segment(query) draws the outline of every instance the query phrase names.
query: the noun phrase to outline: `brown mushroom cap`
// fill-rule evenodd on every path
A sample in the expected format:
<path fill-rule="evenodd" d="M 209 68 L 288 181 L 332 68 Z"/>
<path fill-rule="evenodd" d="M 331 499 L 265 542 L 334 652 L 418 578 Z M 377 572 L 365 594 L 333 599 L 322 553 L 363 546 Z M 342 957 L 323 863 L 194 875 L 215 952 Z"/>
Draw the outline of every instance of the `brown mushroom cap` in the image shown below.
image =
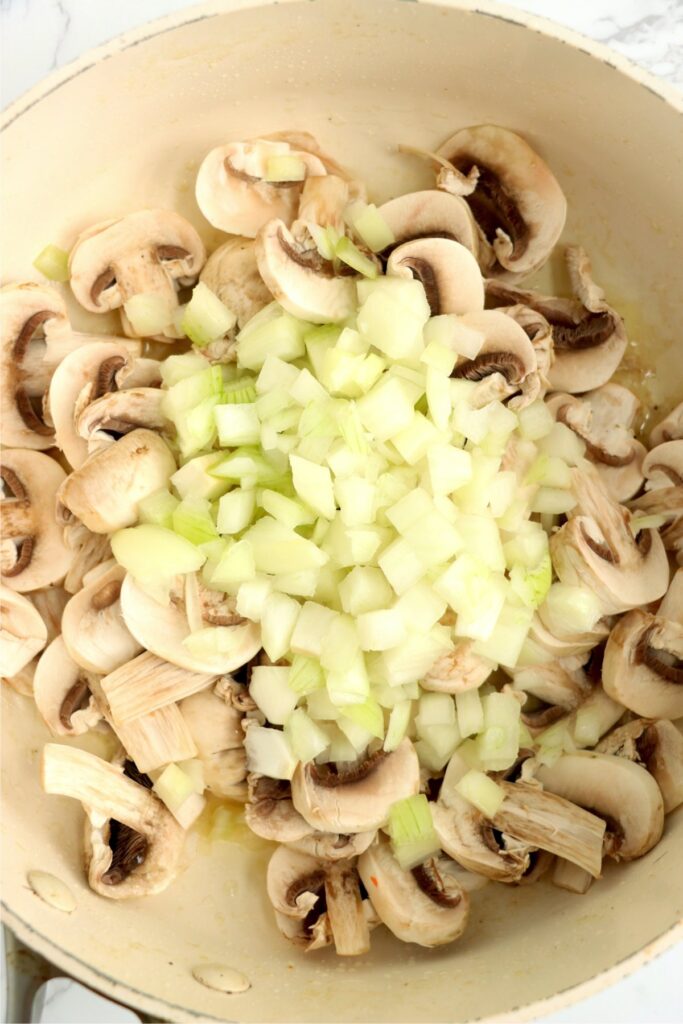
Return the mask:
<path fill-rule="evenodd" d="M 210 255 L 199 277 L 237 317 L 237 324 L 240 328 L 271 301 L 271 296 L 259 272 L 253 239 L 235 237 L 225 242 Z M 312 180 L 327 181 L 326 177 Z"/>
<path fill-rule="evenodd" d="M 2 578 L 5 585 L 11 589 L 21 592 L 31 591 L 54 584 L 63 579 L 69 568 L 71 555 L 64 543 L 61 529 L 55 521 L 56 494 L 66 479 L 65 471 L 49 456 L 27 449 L 4 449 L 0 457 L 0 475 L 4 495 L 0 503 L 0 518 L 2 541 Z"/>
<path fill-rule="evenodd" d="M 434 189 L 400 195 L 380 206 L 379 211 L 395 238 L 395 247 L 406 242 L 424 238 L 442 238 L 459 242 L 477 258 L 479 247 L 476 223 L 466 202 L 461 198 L 440 190 Z"/>
<path fill-rule="evenodd" d="M 44 338 L 45 327 L 51 321 L 59 320 L 67 323 L 65 302 L 55 289 L 37 284 L 21 284 L 0 288 L 0 376 L 2 391 L 0 398 L 0 431 L 4 445 L 43 450 L 54 445 L 54 431 L 45 419 L 42 406 L 54 364 L 45 362 L 46 348 Z"/>
<path fill-rule="evenodd" d="M 476 189 L 464 198 L 497 257 L 499 273 L 530 274 L 544 264 L 563 230 L 566 214 L 566 200 L 555 177 L 541 158 L 520 136 L 509 130 L 495 125 L 480 125 L 461 129 L 448 139 L 436 152 L 466 176 L 475 168 L 478 172 Z"/>
<path fill-rule="evenodd" d="M 466 313 L 461 319 L 466 326 L 483 334 L 485 339 L 478 355 L 473 359 L 460 360 L 450 376 L 480 382 L 472 401 L 478 406 L 482 406 L 493 400 L 505 400 L 511 398 L 509 404 L 512 409 L 519 409 L 534 401 L 541 391 L 541 384 L 535 351 L 523 328 L 511 318 L 496 310 Z"/>
<path fill-rule="evenodd" d="M 171 311 L 178 303 L 176 289 L 178 285 L 191 283 L 197 278 L 206 257 L 204 246 L 197 232 L 187 220 L 173 211 L 157 209 L 136 211 L 119 219 L 96 224 L 80 235 L 69 256 L 70 282 L 73 293 L 82 306 L 92 312 L 101 313 L 120 308 L 133 295 L 158 295 L 167 300 Z M 123 321 L 125 333 L 135 336 L 125 316 Z"/>
<path fill-rule="evenodd" d="M 423 284 L 432 316 L 443 314 L 464 314 L 484 310 L 484 293 L 483 280 L 477 263 L 471 252 L 461 244 L 448 238 L 421 238 L 402 243 L 393 249 L 387 263 L 387 275 L 417 279 Z"/>

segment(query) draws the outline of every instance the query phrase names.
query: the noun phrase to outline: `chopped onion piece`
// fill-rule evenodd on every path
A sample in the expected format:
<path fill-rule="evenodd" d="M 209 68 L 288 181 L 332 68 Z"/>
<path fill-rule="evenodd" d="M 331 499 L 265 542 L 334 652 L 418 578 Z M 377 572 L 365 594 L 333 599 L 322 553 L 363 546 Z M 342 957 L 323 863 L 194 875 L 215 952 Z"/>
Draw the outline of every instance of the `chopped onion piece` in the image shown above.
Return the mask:
<path fill-rule="evenodd" d="M 254 666 L 252 670 L 249 685 L 249 693 L 270 723 L 283 726 L 297 705 L 298 695 L 290 688 L 289 679 L 290 670 L 288 666 Z"/>
<path fill-rule="evenodd" d="M 270 594 L 264 602 L 261 614 L 261 636 L 263 647 L 270 660 L 274 662 L 283 657 L 291 645 L 292 637 L 300 612 L 300 605 L 294 598 L 282 593 L 275 592 Z"/>
<path fill-rule="evenodd" d="M 327 519 L 332 519 L 336 511 L 333 483 L 330 471 L 327 466 L 321 466 L 295 455 L 290 455 L 290 462 L 294 487 L 300 498 L 311 508 Z"/>
<path fill-rule="evenodd" d="M 249 771 L 277 779 L 291 780 L 297 764 L 297 759 L 293 752 L 288 739 L 283 731 L 252 724 L 246 729 L 244 744 L 247 757 L 247 766 Z"/>
<path fill-rule="evenodd" d="M 394 243 L 395 238 L 389 226 L 380 212 L 374 204 L 364 204 L 359 200 L 349 204 L 344 212 L 344 220 L 369 248 L 372 252 L 379 252 L 387 248 Z"/>
<path fill-rule="evenodd" d="M 300 158 L 293 155 L 274 155 L 267 159 L 264 177 L 264 181 L 277 183 L 290 182 L 299 182 L 305 180 L 307 173 L 306 163 Z"/>
<path fill-rule="evenodd" d="M 138 580 L 150 582 L 159 582 L 174 576 L 199 570 L 206 559 L 205 554 L 189 541 L 168 529 L 158 526 L 145 524 L 123 529 L 113 534 L 111 538 L 112 552 L 118 563 Z"/>
<path fill-rule="evenodd" d="M 326 751 L 330 744 L 330 737 L 328 731 L 313 721 L 303 708 L 296 708 L 289 716 L 285 724 L 284 733 L 294 754 L 301 762 L 306 763 L 314 760 Z"/>
<path fill-rule="evenodd" d="M 460 780 L 455 787 L 458 793 L 477 808 L 484 816 L 490 819 L 495 817 L 505 798 L 504 790 L 482 772 L 470 769 Z"/>
<path fill-rule="evenodd" d="M 70 276 L 69 267 L 69 253 L 52 244 L 48 244 L 37 256 L 33 262 L 34 267 L 49 280 L 62 283 L 68 281 Z"/>
<path fill-rule="evenodd" d="M 219 533 L 233 535 L 241 532 L 249 525 L 254 515 L 256 501 L 254 491 L 237 488 L 224 495 L 219 499 L 216 525 Z"/>
<path fill-rule="evenodd" d="M 242 330 L 238 336 L 238 364 L 252 370 L 260 369 L 269 355 L 276 356 L 286 361 L 296 359 L 305 354 L 305 348 L 303 337 L 308 326 L 285 312 L 256 326 L 251 326 L 252 320 Z"/>
<path fill-rule="evenodd" d="M 136 335 L 143 337 L 149 337 L 163 334 L 172 322 L 175 308 L 166 296 L 154 293 L 140 293 L 131 296 L 124 304 L 124 312 Z"/>
<path fill-rule="evenodd" d="M 213 410 L 217 429 L 219 442 L 222 447 L 235 447 L 259 443 L 261 426 L 256 407 L 253 403 L 244 404 L 230 403 L 222 405 L 217 405 Z"/>
<path fill-rule="evenodd" d="M 306 696 L 322 688 L 326 684 L 322 669 L 318 660 L 304 655 L 295 654 L 289 668 L 289 687 L 297 696 Z"/>
<path fill-rule="evenodd" d="M 378 276 L 378 268 L 375 262 L 359 250 L 349 238 L 345 236 L 341 236 L 335 247 L 335 256 L 348 266 L 360 273 L 366 278 L 373 279 Z"/>
<path fill-rule="evenodd" d="M 196 347 L 203 347 L 224 336 L 235 326 L 237 318 L 235 314 L 225 306 L 223 302 L 203 282 L 199 282 L 194 289 L 190 301 L 186 306 L 182 324 L 182 330 Z"/>
<path fill-rule="evenodd" d="M 138 505 L 138 514 L 140 523 L 161 526 L 169 529 L 173 529 L 172 517 L 175 509 L 179 503 L 178 499 L 166 489 L 162 489 L 142 499 Z"/>
<path fill-rule="evenodd" d="M 253 550 L 249 541 L 243 539 L 236 542 L 228 542 L 224 551 L 210 577 L 210 584 L 212 588 L 217 588 L 232 594 L 236 594 L 241 584 L 253 580 L 256 575 Z"/>
<path fill-rule="evenodd" d="M 412 710 L 412 701 L 408 700 L 400 700 L 395 703 L 392 708 L 390 713 L 384 741 L 383 748 L 386 752 L 391 752 L 397 749 L 397 748 L 407 733 Z"/>
<path fill-rule="evenodd" d="M 240 585 L 237 592 L 236 605 L 236 611 L 241 616 L 255 622 L 260 622 L 265 608 L 266 602 L 272 592 L 272 581 L 269 577 L 257 575 L 254 579 Z"/>
<path fill-rule="evenodd" d="M 218 534 L 211 512 L 210 502 L 205 498 L 188 496 L 177 505 L 172 514 L 173 531 L 192 543 L 198 545 L 216 539 Z"/>
<path fill-rule="evenodd" d="M 433 823 L 429 804 L 424 794 L 418 794 L 394 803 L 390 809 L 387 830 L 391 838 L 392 849 L 397 860 L 402 869 L 408 871 L 439 851 L 440 847 Z"/>

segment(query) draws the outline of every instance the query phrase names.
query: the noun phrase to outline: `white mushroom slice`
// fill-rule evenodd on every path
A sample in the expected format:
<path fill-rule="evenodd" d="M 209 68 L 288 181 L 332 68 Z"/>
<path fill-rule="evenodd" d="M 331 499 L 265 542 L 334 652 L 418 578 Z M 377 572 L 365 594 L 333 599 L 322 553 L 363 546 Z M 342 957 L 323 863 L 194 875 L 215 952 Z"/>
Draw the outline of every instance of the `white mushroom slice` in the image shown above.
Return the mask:
<path fill-rule="evenodd" d="M 658 599 L 667 589 L 669 577 L 668 561 L 662 540 L 654 530 L 644 530 L 635 539 L 630 526 L 630 513 L 611 499 L 595 468 L 587 464 L 572 471 L 573 488 L 578 500 L 578 512 L 549 539 L 553 564 L 560 580 L 565 583 L 583 585 L 593 590 L 600 601 L 605 614 L 616 614 Z"/>
<path fill-rule="evenodd" d="M 354 311 L 356 300 L 355 281 L 353 277 L 335 275 L 332 264 L 322 258 L 316 247 L 307 248 L 295 238 L 282 220 L 271 220 L 262 228 L 256 239 L 256 255 L 259 271 L 273 297 L 291 314 L 314 323 L 328 323 L 342 321 Z"/>
<path fill-rule="evenodd" d="M 472 253 L 461 243 L 445 238 L 419 238 L 399 245 L 393 249 L 387 263 L 387 275 L 419 280 L 424 287 L 432 316 L 443 314 L 454 314 L 458 315 L 480 311 L 484 309 L 484 287 L 479 267 Z"/>
<path fill-rule="evenodd" d="M 579 707 L 591 692 L 591 684 L 586 675 L 576 663 L 577 659 L 567 659 L 518 669 L 512 672 L 513 679 L 512 690 L 531 695 L 537 702 L 533 709 L 527 710 L 524 705 L 521 715 L 523 721 L 533 734 L 545 728 L 565 715 Z"/>
<path fill-rule="evenodd" d="M 0 585 L 0 662 L 3 678 L 12 678 L 28 665 L 37 654 L 45 647 L 48 637 L 47 627 L 37 610 L 29 599 L 5 586 Z"/>
<path fill-rule="evenodd" d="M 536 356 L 537 368 L 541 381 L 543 395 L 549 386 L 549 373 L 554 360 L 554 350 L 552 328 L 546 318 L 539 312 L 525 305 L 518 304 L 506 307 L 501 307 L 501 311 L 514 320 L 521 326 L 531 343 Z"/>
<path fill-rule="evenodd" d="M 183 642 L 192 633 L 183 601 L 174 596 L 168 606 L 162 606 L 147 594 L 129 574 L 124 581 L 121 594 L 121 608 L 126 625 L 142 646 L 159 657 L 189 671 L 219 675 L 229 673 L 246 663 L 261 649 L 260 630 L 258 625 L 243 619 L 234 611 L 234 599 L 221 595 L 221 605 L 213 610 L 207 605 L 202 614 L 205 628 L 221 629 L 221 638 L 226 639 L 226 650 L 202 656 L 193 654 Z"/>
<path fill-rule="evenodd" d="M 477 258 L 479 249 L 477 227 L 467 203 L 460 197 L 438 190 L 425 190 L 396 197 L 379 207 L 379 212 L 395 237 L 395 245 L 421 238 L 443 238 L 453 240 L 463 245 Z"/>
<path fill-rule="evenodd" d="M 546 262 L 563 229 L 566 216 L 566 200 L 557 180 L 539 155 L 518 134 L 496 125 L 481 125 L 460 129 L 436 151 L 465 176 L 469 176 L 474 167 L 478 171 L 476 189 L 464 198 L 497 257 L 498 267 L 493 270 L 494 275 L 511 272 L 515 275 L 529 275 Z"/>
<path fill-rule="evenodd" d="M 534 348 L 522 327 L 511 318 L 496 310 L 468 313 L 461 318 L 462 324 L 484 335 L 485 340 L 479 353 L 475 358 L 462 360 L 456 366 L 451 376 L 472 381 L 480 382 L 472 401 L 478 407 L 495 400 L 504 401 L 515 395 L 508 403 L 511 409 L 520 409 L 534 401 L 541 393 L 541 382 Z"/>
<path fill-rule="evenodd" d="M 0 564 L 3 583 L 10 589 L 20 592 L 31 591 L 54 584 L 63 579 L 69 568 L 71 555 L 62 538 L 62 530 L 55 520 L 56 494 L 66 480 L 66 473 L 52 458 L 37 451 L 7 448 L 0 453 L 0 480 L 2 484 L 2 497 L 0 501 L 0 534 L 2 541 Z"/>
<path fill-rule="evenodd" d="M 115 373 L 115 381 L 118 389 L 130 389 L 135 388 L 160 387 L 162 383 L 161 372 L 162 363 L 157 359 L 146 357 L 142 358 L 134 358 Z M 133 342 L 127 341 L 126 346 L 132 346 Z"/>
<path fill-rule="evenodd" d="M 199 277 L 237 317 L 237 324 L 240 329 L 257 313 L 270 302 L 272 298 L 259 273 L 253 240 L 239 237 L 235 237 L 225 242 L 210 255 Z M 312 180 L 327 180 L 322 178 Z"/>
<path fill-rule="evenodd" d="M 88 674 L 71 658 L 62 637 L 58 635 L 44 651 L 38 661 L 34 677 L 33 693 L 37 708 L 52 734 L 56 736 L 74 736 L 83 734 L 95 726 L 103 717 L 90 689 Z"/>
<path fill-rule="evenodd" d="M 248 776 L 248 801 L 245 807 L 245 820 L 250 829 L 257 835 L 265 839 L 293 845 L 308 836 L 316 834 L 314 830 L 294 807 L 291 796 L 291 784 L 285 780 L 277 780 L 251 772 Z M 311 849 L 304 852 L 317 856 Z"/>
<path fill-rule="evenodd" d="M 130 354 L 122 343 L 112 341 L 93 343 L 76 350 L 65 357 L 54 372 L 48 394 L 48 405 L 51 422 L 54 426 L 56 444 L 62 450 L 72 468 L 79 468 L 88 456 L 87 442 L 80 436 L 75 423 L 77 400 L 83 405 L 117 389 L 116 375 L 118 371 L 133 363 Z"/>
<path fill-rule="evenodd" d="M 670 441 L 683 439 L 683 402 L 680 402 L 668 415 L 652 428 L 650 432 L 649 439 L 650 447 L 654 448 L 665 442 Z"/>
<path fill-rule="evenodd" d="M 113 716 L 117 722 L 124 722 L 144 715 L 181 700 L 208 688 L 216 678 L 214 674 L 192 672 L 165 661 L 148 651 L 144 652 L 125 662 L 120 661 L 101 681 L 102 688 L 107 698 Z M 136 651 L 141 650 L 136 641 L 134 645 Z M 119 580 L 123 579 L 123 572 L 119 569 L 120 575 Z M 108 585 L 105 580 L 104 587 Z"/>
<path fill-rule="evenodd" d="M 56 362 L 46 360 L 45 328 L 49 321 L 58 320 L 67 324 L 66 309 L 63 299 L 55 289 L 38 284 L 21 284 L 0 288 L 0 379 L 2 388 L 0 406 L 0 431 L 4 445 L 42 450 L 54 445 L 54 433 L 43 413 L 43 400 Z"/>
<path fill-rule="evenodd" d="M 569 800 L 542 790 L 536 785 L 498 781 L 506 797 L 491 821 L 494 827 L 517 839 L 568 860 L 587 871 L 594 877 L 599 877 L 601 871 L 603 838 L 605 833 L 605 822 L 599 817 L 584 810 Z"/>
<path fill-rule="evenodd" d="M 405 738 L 394 752 L 387 753 L 379 749 L 358 762 L 338 764 L 299 764 L 292 780 L 292 797 L 295 808 L 313 828 L 323 832 L 351 834 L 377 829 L 387 822 L 391 805 L 398 800 L 418 793 L 420 786 L 419 762 L 411 741 Z"/>
<path fill-rule="evenodd" d="M 538 767 L 536 777 L 547 790 L 594 812 L 606 820 L 605 853 L 617 860 L 631 860 L 646 854 L 659 840 L 663 832 L 664 812 L 661 792 L 653 777 L 642 767 L 622 758 L 607 754 L 584 751 L 578 753 L 562 755 L 553 765 Z"/>
<path fill-rule="evenodd" d="M 123 899 L 156 894 L 167 888 L 179 870 L 185 833 L 161 801 L 146 786 L 126 776 L 122 766 L 111 764 L 85 751 L 63 745 L 47 744 L 43 751 L 41 778 L 45 792 L 70 797 L 82 802 L 88 818 L 86 833 L 86 869 L 90 886 L 96 892 L 109 898 Z"/>
<path fill-rule="evenodd" d="M 83 307 L 94 313 L 103 313 L 121 308 L 124 332 L 131 337 L 137 336 L 122 308 L 127 301 L 137 295 L 156 295 L 168 305 L 170 322 L 178 305 L 177 290 L 179 286 L 192 284 L 197 278 L 206 258 L 204 246 L 194 227 L 182 216 L 169 210 L 149 209 L 129 214 L 119 219 L 98 223 L 81 234 L 72 248 L 69 259 L 71 290 Z M 154 335 L 160 340 L 173 340 L 162 335 Z"/>
<path fill-rule="evenodd" d="M 517 883 L 530 868 L 534 847 L 496 831 L 491 823 L 475 808 L 457 793 L 449 790 L 430 806 L 434 825 L 441 849 L 469 871 L 483 875 L 495 881 L 507 883 Z"/>
<path fill-rule="evenodd" d="M 348 835 L 333 833 L 325 833 L 314 831 L 299 839 L 287 843 L 293 848 L 327 861 L 346 860 L 359 856 L 369 848 L 377 836 L 377 832 L 373 831 Z"/>
<path fill-rule="evenodd" d="M 62 620 L 62 634 L 70 657 L 85 670 L 99 674 L 110 673 L 131 660 L 141 650 L 141 646 L 130 633 L 123 620 L 119 598 L 121 585 L 126 572 L 116 564 L 71 598 L 65 608 Z"/>
<path fill-rule="evenodd" d="M 470 640 L 463 640 L 458 642 L 454 648 L 443 655 L 433 664 L 421 682 L 422 687 L 427 690 L 440 692 L 457 693 L 478 688 L 488 678 L 495 667 L 494 663 L 474 653 L 473 648 L 474 642 Z"/>
<path fill-rule="evenodd" d="M 201 759 L 229 749 L 238 749 L 242 747 L 244 736 L 241 725 L 242 713 L 219 695 L 211 688 L 206 688 L 186 697 L 180 701 L 179 706 L 189 730 L 195 742 Z"/>
<path fill-rule="evenodd" d="M 73 521 L 64 527 L 63 535 L 65 544 L 71 553 L 71 564 L 64 581 L 64 590 L 70 594 L 75 594 L 83 587 L 85 577 L 94 569 L 106 562 L 111 556 L 111 550 L 109 538 L 106 534 L 97 534 L 90 531 L 80 521 Z"/>
<path fill-rule="evenodd" d="M 219 752 L 203 759 L 202 764 L 206 789 L 219 798 L 246 801 L 247 760 L 245 751 L 242 747 Z"/>
<path fill-rule="evenodd" d="M 361 900 L 359 878 L 354 861 L 326 862 L 295 850 L 282 846 L 275 851 L 268 865 L 266 884 L 268 895 L 275 910 L 278 927 L 292 942 L 310 950 L 333 941 L 338 955 L 357 955 L 369 951 L 369 922 Z"/>
<path fill-rule="evenodd" d="M 619 620 L 608 639 L 603 664 L 603 684 L 608 694 L 625 707 L 639 715 L 651 718 L 676 719 L 683 716 L 683 624 L 664 617 L 635 609 Z"/>
<path fill-rule="evenodd" d="M 469 917 L 469 897 L 454 877 L 447 873 L 448 860 L 444 857 L 431 858 L 409 871 L 403 870 L 392 853 L 390 844 L 386 839 L 382 839 L 361 855 L 358 865 L 359 872 L 370 899 L 381 920 L 398 939 L 432 949 L 454 941 L 464 932 Z"/>
<path fill-rule="evenodd" d="M 636 503 L 640 508 L 649 499 L 651 512 L 660 509 L 668 521 L 661 529 L 661 536 L 667 550 L 678 552 L 683 548 L 683 510 L 679 510 L 683 493 L 683 440 L 678 439 L 661 443 L 647 453 L 643 462 L 643 470 L 646 480 L 645 486 L 647 494 Z"/>
<path fill-rule="evenodd" d="M 640 402 L 632 392 L 618 384 L 609 383 L 594 391 L 586 393 L 580 398 L 564 393 L 553 394 L 546 403 L 558 420 L 570 428 L 586 443 L 586 455 L 596 466 L 611 496 L 618 502 L 626 501 L 639 491 L 643 483 L 646 448 L 634 437 L 633 426 L 640 408 Z"/>
<path fill-rule="evenodd" d="M 292 150 L 287 142 L 257 139 L 250 142 L 234 142 L 212 149 L 201 163 L 196 180 L 196 197 L 200 210 L 212 226 L 228 233 L 254 238 L 262 227 L 271 219 L 279 219 L 290 225 L 295 217 L 303 184 L 303 180 L 270 182 L 266 180 L 268 158 L 289 155 L 305 164 L 306 175 L 325 175 L 327 170 L 321 160 L 308 152 Z"/>
<path fill-rule="evenodd" d="M 307 224 L 311 223 L 324 227 L 332 227 L 340 234 L 344 232 L 343 214 L 350 197 L 349 182 L 334 174 L 328 174 L 324 176 L 308 177 L 304 184 L 300 200 L 297 220 Z"/>
<path fill-rule="evenodd" d="M 69 599 L 69 595 L 63 587 L 54 586 L 30 593 L 31 601 L 38 612 L 47 630 L 47 638 L 48 644 L 61 633 L 61 620 L 64 609 Z"/>
<path fill-rule="evenodd" d="M 150 388 L 134 388 L 110 393 L 88 404 L 76 419 L 76 431 L 85 442 L 89 453 L 113 442 L 135 429 L 142 428 L 163 433 L 169 422 L 162 411 L 163 393 L 159 388 Z"/>
<path fill-rule="evenodd" d="M 96 452 L 66 479 L 59 492 L 59 501 L 67 510 L 94 533 L 110 533 L 137 522 L 138 503 L 144 498 L 167 485 L 176 468 L 175 460 L 168 446 L 158 434 L 144 429 L 135 429 L 114 443 Z"/>
<path fill-rule="evenodd" d="M 37 658 L 33 658 L 23 669 L 21 669 L 11 677 L 1 674 L 0 679 L 3 683 L 8 685 L 14 690 L 24 696 L 33 698 L 33 683 L 37 662 Z"/>
<path fill-rule="evenodd" d="M 622 725 L 604 737 L 596 747 L 596 751 L 623 757 L 642 765 L 653 775 L 662 793 L 665 813 L 669 813 L 683 802 L 683 735 L 672 721 L 665 719 L 650 721 L 640 718 Z"/>
<path fill-rule="evenodd" d="M 544 620 L 544 606 L 542 605 L 532 621 L 523 653 L 518 662 L 519 666 L 542 664 L 567 658 L 584 656 L 605 640 L 609 634 L 609 625 L 603 620 L 599 621 L 592 630 L 581 633 L 567 633 L 561 636 L 549 629 Z"/>

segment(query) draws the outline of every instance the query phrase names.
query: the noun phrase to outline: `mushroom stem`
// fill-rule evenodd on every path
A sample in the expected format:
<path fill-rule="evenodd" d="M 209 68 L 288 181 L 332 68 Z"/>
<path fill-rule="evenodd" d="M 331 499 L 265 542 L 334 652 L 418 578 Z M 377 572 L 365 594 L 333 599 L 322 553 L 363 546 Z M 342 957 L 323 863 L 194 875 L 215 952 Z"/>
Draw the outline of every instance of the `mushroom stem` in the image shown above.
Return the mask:
<path fill-rule="evenodd" d="M 125 777 L 117 767 L 88 752 L 60 744 L 48 743 L 43 750 L 41 780 L 46 793 L 70 797 L 78 800 L 90 810 L 107 818 L 113 818 L 132 829 L 143 834 L 150 830 L 158 813 L 158 800 L 149 790 Z"/>
<path fill-rule="evenodd" d="M 370 951 L 370 941 L 368 923 L 364 913 L 360 894 L 359 879 L 356 868 L 348 861 L 331 862 L 325 876 L 325 891 L 328 915 L 332 931 L 336 952 L 341 956 L 357 955 Z"/>
<path fill-rule="evenodd" d="M 164 661 L 148 651 L 144 652 L 102 678 L 101 683 L 113 716 L 117 723 L 129 721 L 163 708 L 208 687 L 216 678 L 215 674 L 197 673 L 183 669 Z"/>
<path fill-rule="evenodd" d="M 494 826 L 518 839 L 564 858 L 581 867 L 595 877 L 599 877 L 602 863 L 602 846 L 606 827 L 604 820 L 586 811 L 567 800 L 545 792 L 536 786 L 519 783 L 498 782 L 505 793 L 505 799 L 493 819 Z"/>

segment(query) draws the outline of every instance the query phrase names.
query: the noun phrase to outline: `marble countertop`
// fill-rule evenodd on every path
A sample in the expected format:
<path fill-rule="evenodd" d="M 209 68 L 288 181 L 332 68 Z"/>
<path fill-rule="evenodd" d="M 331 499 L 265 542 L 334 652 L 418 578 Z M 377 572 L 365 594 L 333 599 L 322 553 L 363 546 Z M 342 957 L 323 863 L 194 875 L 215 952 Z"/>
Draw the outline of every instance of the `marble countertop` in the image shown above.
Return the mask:
<path fill-rule="evenodd" d="M 0 19 L 2 58 L 0 65 L 0 97 L 3 107 L 54 69 L 76 58 L 84 51 L 136 26 L 190 5 L 184 0 L 0 0 Z M 553 19 L 608 45 L 636 63 L 683 89 L 683 0 L 519 0 L 510 5 Z M 540 1024 L 681 1024 L 680 978 L 683 974 L 683 946 L 677 947 L 617 985 L 570 1008 L 543 1019 Z M 137 1021 L 137 1017 L 120 1006 L 109 1004 L 71 982 L 57 979 L 49 983 L 40 1015 L 34 1018 L 46 1024 Z"/>

